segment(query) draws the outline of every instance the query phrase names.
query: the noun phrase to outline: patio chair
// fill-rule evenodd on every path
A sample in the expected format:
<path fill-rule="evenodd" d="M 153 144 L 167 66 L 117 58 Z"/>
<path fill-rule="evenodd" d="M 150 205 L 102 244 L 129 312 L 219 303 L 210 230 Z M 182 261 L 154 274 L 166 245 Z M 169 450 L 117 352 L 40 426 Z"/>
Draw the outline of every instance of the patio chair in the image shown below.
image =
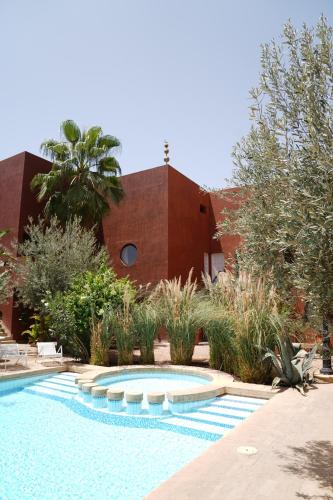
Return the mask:
<path fill-rule="evenodd" d="M 56 347 L 57 343 L 55 342 L 37 342 L 37 359 L 56 359 L 61 361 L 63 357 L 63 351 L 62 346 L 59 346 L 58 350 L 56 350 Z"/>
<path fill-rule="evenodd" d="M 4 366 L 6 371 L 7 365 L 7 363 L 11 361 L 16 361 L 15 364 L 16 364 L 20 361 L 25 365 L 23 366 L 27 367 L 27 351 L 20 348 L 18 344 L 13 343 L 11 344 L 1 344 L 0 347 L 0 360 L 4 362 Z"/>

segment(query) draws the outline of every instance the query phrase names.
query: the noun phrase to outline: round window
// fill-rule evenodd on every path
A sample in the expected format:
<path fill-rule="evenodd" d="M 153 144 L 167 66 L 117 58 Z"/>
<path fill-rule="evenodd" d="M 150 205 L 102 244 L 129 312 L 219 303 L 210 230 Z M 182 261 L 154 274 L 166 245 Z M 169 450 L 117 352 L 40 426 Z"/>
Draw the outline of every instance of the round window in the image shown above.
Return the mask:
<path fill-rule="evenodd" d="M 135 245 L 131 244 L 126 244 L 122 249 L 120 255 L 121 260 L 123 264 L 127 266 L 131 266 L 136 262 L 137 258 L 137 248 Z"/>

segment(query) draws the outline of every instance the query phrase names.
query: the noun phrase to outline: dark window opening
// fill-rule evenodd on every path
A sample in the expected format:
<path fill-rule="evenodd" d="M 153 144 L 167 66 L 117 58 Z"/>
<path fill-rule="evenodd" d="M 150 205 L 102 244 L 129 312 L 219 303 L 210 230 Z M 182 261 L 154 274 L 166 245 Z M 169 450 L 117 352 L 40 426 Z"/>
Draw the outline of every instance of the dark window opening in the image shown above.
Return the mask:
<path fill-rule="evenodd" d="M 207 211 L 207 207 L 201 204 L 200 205 L 200 212 L 202 213 L 206 213 Z"/>
<path fill-rule="evenodd" d="M 135 245 L 131 244 L 126 244 L 122 249 L 120 253 L 120 258 L 122 262 L 125 266 L 130 266 L 134 265 L 137 259 L 137 248 Z"/>

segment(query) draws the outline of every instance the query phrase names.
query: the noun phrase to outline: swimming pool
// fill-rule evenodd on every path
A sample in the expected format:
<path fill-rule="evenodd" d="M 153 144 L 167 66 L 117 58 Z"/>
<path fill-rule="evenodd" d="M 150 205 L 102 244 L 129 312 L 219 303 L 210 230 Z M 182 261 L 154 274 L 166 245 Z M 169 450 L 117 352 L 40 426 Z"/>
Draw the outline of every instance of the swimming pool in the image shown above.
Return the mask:
<path fill-rule="evenodd" d="M 1 469 L 0 496 L 2 500 L 86 499 L 139 500 L 182 467 L 206 450 L 211 444 L 241 422 L 264 403 L 260 400 L 230 398 L 221 403 L 222 398 L 205 409 L 179 417 L 171 417 L 161 420 L 133 417 L 124 417 L 95 411 L 82 405 L 76 400 L 77 388 L 74 383 L 75 373 L 61 373 L 34 381 L 30 379 L 27 386 L 0 394 L 0 422 L 2 433 L 0 444 L 0 465 Z"/>

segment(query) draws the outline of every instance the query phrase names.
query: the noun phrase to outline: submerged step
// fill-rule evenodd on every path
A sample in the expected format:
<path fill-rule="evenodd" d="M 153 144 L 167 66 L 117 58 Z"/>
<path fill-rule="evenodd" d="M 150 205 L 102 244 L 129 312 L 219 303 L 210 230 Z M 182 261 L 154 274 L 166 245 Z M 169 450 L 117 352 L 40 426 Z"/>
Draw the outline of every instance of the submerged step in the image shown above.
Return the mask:
<path fill-rule="evenodd" d="M 59 391 L 70 394 L 75 394 L 78 392 L 76 387 L 70 387 L 55 383 L 51 382 L 53 381 L 47 380 L 49 381 L 42 381 L 31 387 L 41 386 Z"/>
<path fill-rule="evenodd" d="M 63 399 L 71 399 L 73 395 L 68 393 L 45 387 L 34 385 L 35 386 L 30 386 L 24 389 L 28 392 L 32 394 L 35 394 L 48 396 L 52 396 Z"/>
<path fill-rule="evenodd" d="M 248 415 L 249 414 L 243 411 L 240 411 L 237 409 L 234 410 L 232 409 L 220 407 L 216 405 L 215 406 L 211 405 L 212 406 L 203 407 L 199 410 L 203 412 L 208 412 L 213 414 L 220 415 L 227 417 L 235 418 L 241 420 L 241 421 L 245 419 Z"/>
<path fill-rule="evenodd" d="M 66 387 L 72 387 L 70 388 L 77 387 L 75 383 L 73 381 L 63 378 L 55 377 L 51 377 L 47 379 L 48 382 L 57 383 Z"/>
<path fill-rule="evenodd" d="M 217 434 L 221 436 L 225 435 L 228 430 L 220 426 L 210 424 L 206 424 L 202 422 L 197 422 L 193 420 L 185 419 L 178 417 L 172 417 L 163 420 L 163 422 L 180 427 L 206 432 Z"/>
<path fill-rule="evenodd" d="M 220 400 L 222 401 L 216 401 L 212 403 L 212 406 L 216 406 L 218 407 L 225 408 L 233 410 L 236 409 L 244 412 L 249 413 L 256 411 L 258 408 L 258 406 L 244 403 L 233 403 L 229 401 L 223 401 L 223 399 Z"/>
<path fill-rule="evenodd" d="M 221 416 L 208 413 L 200 412 L 188 412 L 181 415 L 187 418 L 197 420 L 202 422 L 221 426 L 226 428 L 231 429 L 240 424 L 242 420 L 235 419 L 228 417 Z"/>

